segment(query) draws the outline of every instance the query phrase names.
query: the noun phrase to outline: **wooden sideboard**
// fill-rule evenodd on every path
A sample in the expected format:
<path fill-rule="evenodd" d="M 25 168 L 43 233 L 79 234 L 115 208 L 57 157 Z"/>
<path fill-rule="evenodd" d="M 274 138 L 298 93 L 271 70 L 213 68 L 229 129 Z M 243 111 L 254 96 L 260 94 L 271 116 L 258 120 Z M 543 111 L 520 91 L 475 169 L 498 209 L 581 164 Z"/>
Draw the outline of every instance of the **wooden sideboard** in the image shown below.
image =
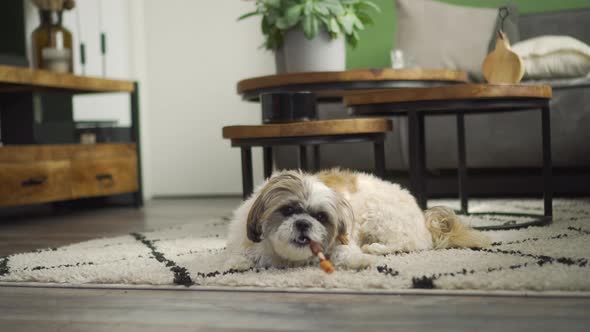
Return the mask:
<path fill-rule="evenodd" d="M 59 201 L 126 193 L 133 193 L 136 207 L 143 204 L 142 196 L 139 127 L 139 99 L 137 82 L 89 77 L 25 68 L 0 65 L 0 98 L 12 93 L 29 92 L 80 94 L 111 92 L 124 92 L 130 94 L 131 126 L 131 141 L 126 143 L 82 144 L 8 144 L 0 147 L 0 206 L 11 206 Z"/>
<path fill-rule="evenodd" d="M 138 191 L 139 186 L 138 179 L 136 143 L 127 144 L 103 144 L 81 145 L 83 144 L 8 146 L 0 149 L 0 206 L 10 206 L 57 201 L 134 192 Z"/>

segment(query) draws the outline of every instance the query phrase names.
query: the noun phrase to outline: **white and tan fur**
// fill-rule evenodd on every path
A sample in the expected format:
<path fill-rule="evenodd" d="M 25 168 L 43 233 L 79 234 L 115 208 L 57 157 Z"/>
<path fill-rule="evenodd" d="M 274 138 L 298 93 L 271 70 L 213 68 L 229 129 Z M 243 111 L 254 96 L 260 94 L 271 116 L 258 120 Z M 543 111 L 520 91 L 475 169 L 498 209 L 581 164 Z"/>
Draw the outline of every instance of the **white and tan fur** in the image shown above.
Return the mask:
<path fill-rule="evenodd" d="M 483 247 L 488 245 L 488 240 L 483 234 L 463 225 L 451 209 L 444 207 L 434 207 L 422 212 L 411 193 L 396 184 L 385 181 L 368 174 L 335 169 L 315 174 L 308 174 L 297 171 L 287 171 L 277 172 L 256 189 L 250 198 L 235 211 L 229 230 L 227 247 L 229 267 L 241 269 L 252 267 L 286 267 L 306 265 L 315 259 L 302 238 L 307 237 L 322 244 L 326 253 L 336 265 L 349 268 L 362 268 L 370 265 L 374 256 L 394 253 L 457 247 Z"/>

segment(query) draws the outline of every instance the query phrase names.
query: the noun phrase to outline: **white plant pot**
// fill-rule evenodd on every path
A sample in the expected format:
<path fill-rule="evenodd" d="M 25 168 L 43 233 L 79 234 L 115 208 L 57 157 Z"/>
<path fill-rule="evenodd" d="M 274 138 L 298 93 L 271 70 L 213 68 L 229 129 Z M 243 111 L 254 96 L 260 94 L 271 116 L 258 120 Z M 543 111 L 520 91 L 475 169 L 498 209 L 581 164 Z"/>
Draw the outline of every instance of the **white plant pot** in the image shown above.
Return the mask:
<path fill-rule="evenodd" d="M 345 70 L 346 62 L 346 53 L 345 40 L 342 36 L 336 39 L 332 39 L 328 33 L 322 29 L 314 39 L 308 40 L 300 30 L 290 30 L 284 36 L 284 40 L 283 47 L 276 51 L 275 58 L 277 66 L 277 73 L 292 72 L 331 71 L 341 71 Z"/>

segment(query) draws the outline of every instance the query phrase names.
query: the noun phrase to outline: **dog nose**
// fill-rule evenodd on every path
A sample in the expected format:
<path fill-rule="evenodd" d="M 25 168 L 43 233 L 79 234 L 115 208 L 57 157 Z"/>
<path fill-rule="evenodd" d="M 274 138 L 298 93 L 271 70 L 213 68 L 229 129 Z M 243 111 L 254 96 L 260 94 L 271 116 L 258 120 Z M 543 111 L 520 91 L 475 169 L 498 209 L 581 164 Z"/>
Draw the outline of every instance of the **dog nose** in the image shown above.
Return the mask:
<path fill-rule="evenodd" d="M 307 231 L 311 226 L 311 224 L 309 221 L 305 220 L 297 220 L 295 223 L 295 227 L 298 231 L 303 232 Z"/>

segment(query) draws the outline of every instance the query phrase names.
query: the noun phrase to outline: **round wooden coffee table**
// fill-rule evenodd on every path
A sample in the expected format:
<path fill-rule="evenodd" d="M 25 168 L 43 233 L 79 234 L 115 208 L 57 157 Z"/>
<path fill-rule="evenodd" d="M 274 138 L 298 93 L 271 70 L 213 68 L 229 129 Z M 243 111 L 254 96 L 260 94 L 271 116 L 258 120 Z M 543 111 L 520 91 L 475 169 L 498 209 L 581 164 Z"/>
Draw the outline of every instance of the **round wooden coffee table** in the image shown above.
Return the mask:
<path fill-rule="evenodd" d="M 291 73 L 274 75 L 251 78 L 240 81 L 237 85 L 237 91 L 245 100 L 257 101 L 261 93 L 308 91 L 315 93 L 320 101 L 331 101 L 340 102 L 345 95 L 361 91 L 408 87 L 424 87 L 468 83 L 467 73 L 462 71 L 443 69 L 398 69 L 384 68 L 382 69 L 369 69 L 351 70 L 336 72 L 315 72 Z"/>

